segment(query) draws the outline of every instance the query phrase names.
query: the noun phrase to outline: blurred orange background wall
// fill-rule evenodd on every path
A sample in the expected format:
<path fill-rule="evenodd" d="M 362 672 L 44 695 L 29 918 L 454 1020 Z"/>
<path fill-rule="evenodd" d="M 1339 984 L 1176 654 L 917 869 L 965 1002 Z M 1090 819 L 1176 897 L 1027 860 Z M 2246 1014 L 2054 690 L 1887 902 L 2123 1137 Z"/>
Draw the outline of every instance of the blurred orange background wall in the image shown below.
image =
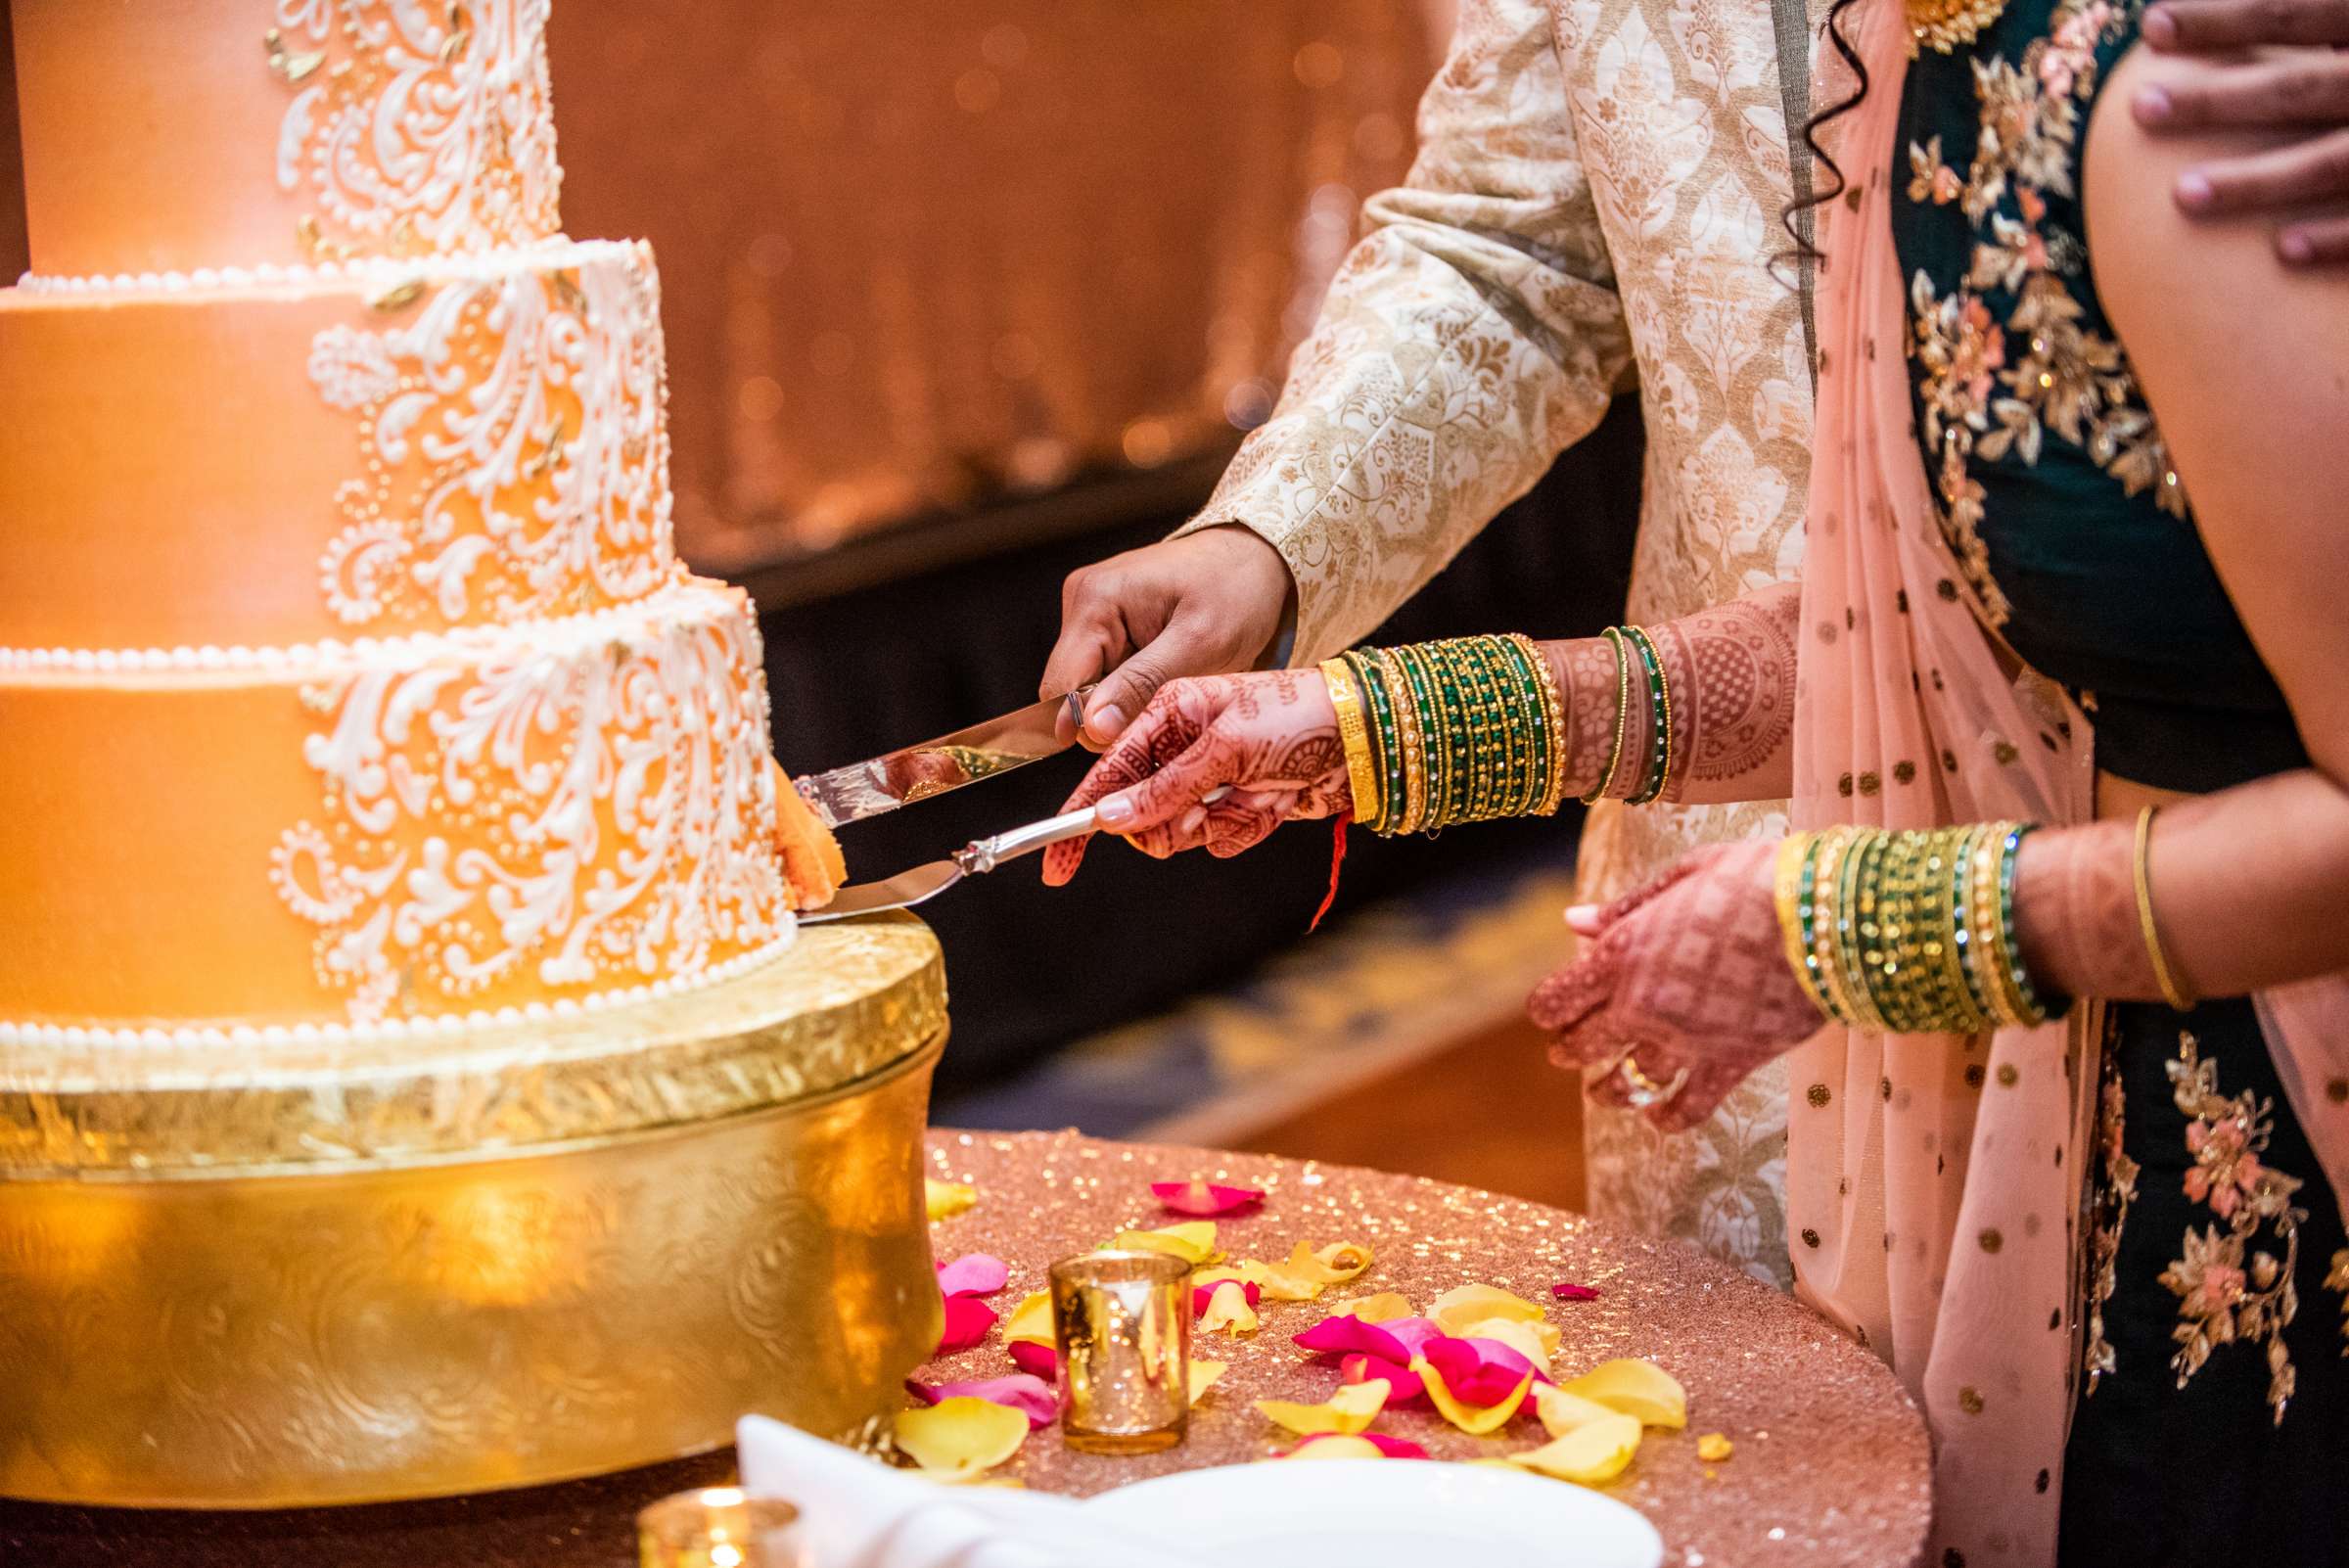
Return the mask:
<path fill-rule="evenodd" d="M 568 225 L 576 235 L 643 235 L 654 241 L 666 278 L 680 540 L 700 565 L 725 572 L 771 564 L 887 527 L 1225 448 L 1267 410 L 1280 368 L 1355 233 L 1359 201 L 1408 166 L 1413 103 L 1440 55 L 1440 25 L 1423 0 L 913 0 L 887 6 L 819 6 L 730 0 L 650 8 L 635 0 L 558 0 L 551 35 Z"/>

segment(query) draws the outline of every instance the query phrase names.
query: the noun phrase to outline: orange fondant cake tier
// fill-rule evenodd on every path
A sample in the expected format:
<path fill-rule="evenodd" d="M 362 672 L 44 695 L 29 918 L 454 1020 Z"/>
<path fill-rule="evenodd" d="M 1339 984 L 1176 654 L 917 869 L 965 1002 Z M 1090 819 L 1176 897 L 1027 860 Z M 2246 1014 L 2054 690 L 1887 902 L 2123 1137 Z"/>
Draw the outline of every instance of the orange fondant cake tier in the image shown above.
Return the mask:
<path fill-rule="evenodd" d="M 349 646 L 297 664 L 281 653 L 104 669 L 97 659 L 0 659 L 0 1029 L 174 1030 L 300 1024 L 401 1027 L 691 983 L 789 937 L 791 898 L 773 843 L 778 812 L 758 631 L 741 591 L 692 578 L 650 599 L 593 616 Z"/>
<path fill-rule="evenodd" d="M 682 575 L 672 552 L 657 273 L 645 246 L 601 242 L 417 263 L 356 266 L 268 283 L 251 277 L 165 290 L 18 288 L 0 300 L 0 647 L 159 649 L 277 645 L 571 615 L 644 596 Z"/>
<path fill-rule="evenodd" d="M 46 274 L 137 274 L 234 264 L 303 262 L 351 254 L 452 254 L 538 240 L 557 232 L 559 179 L 543 45 L 548 0 L 13 0 L 13 18 L 32 269 Z"/>

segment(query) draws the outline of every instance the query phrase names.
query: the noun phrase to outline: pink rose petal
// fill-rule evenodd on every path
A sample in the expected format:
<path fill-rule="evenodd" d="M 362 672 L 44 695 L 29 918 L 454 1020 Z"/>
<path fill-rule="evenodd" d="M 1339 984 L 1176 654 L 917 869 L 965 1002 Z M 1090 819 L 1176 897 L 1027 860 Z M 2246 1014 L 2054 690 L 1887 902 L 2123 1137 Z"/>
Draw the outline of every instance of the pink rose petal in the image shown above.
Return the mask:
<path fill-rule="evenodd" d="M 1293 1342 L 1304 1349 L 1322 1355 L 1365 1354 L 1389 1362 L 1407 1363 L 1411 1357 L 1411 1349 L 1384 1325 L 1367 1322 L 1350 1314 L 1330 1316 L 1293 1337 Z"/>
<path fill-rule="evenodd" d="M 1530 1372 L 1538 1382 L 1551 1381 L 1521 1353 L 1497 1340 L 1441 1337 L 1428 1340 L 1419 1352 L 1422 1359 L 1442 1378 L 1447 1389 L 1461 1403 L 1488 1407 L 1505 1401 Z"/>
<path fill-rule="evenodd" d="M 1236 1213 L 1261 1203 L 1267 1195 L 1264 1189 L 1192 1180 L 1150 1183 L 1151 1192 L 1165 1208 L 1173 1212 L 1199 1218 L 1216 1218 Z"/>
<path fill-rule="evenodd" d="M 1386 1320 L 1377 1325 L 1402 1344 L 1409 1355 L 1416 1355 L 1427 1342 L 1446 1336 L 1442 1327 L 1423 1315 Z"/>
<path fill-rule="evenodd" d="M 1366 1354 L 1342 1356 L 1340 1362 L 1342 1381 L 1350 1385 L 1378 1380 L 1386 1381 L 1391 1385 L 1386 1408 L 1423 1401 L 1426 1397 L 1422 1377 L 1407 1365 L 1385 1360 Z"/>
<path fill-rule="evenodd" d="M 1032 1431 L 1048 1425 L 1058 1416 L 1058 1402 L 1053 1390 L 1037 1377 L 1022 1372 L 990 1379 L 929 1385 L 909 1378 L 904 1386 L 916 1397 L 933 1406 L 952 1397 L 973 1397 L 1026 1413 Z"/>
<path fill-rule="evenodd" d="M 1383 1457 L 1397 1459 L 1427 1459 L 1431 1456 L 1424 1448 L 1409 1440 L 1373 1432 L 1363 1432 L 1350 1435 L 1354 1441 L 1367 1442 L 1378 1450 Z M 1304 1439 L 1283 1456 L 1288 1456 L 1340 1434 L 1324 1433 Z"/>
<path fill-rule="evenodd" d="M 1580 1302 L 1599 1299 L 1601 1293 L 1597 1289 L 1574 1282 L 1560 1282 L 1552 1286 L 1551 1293 L 1556 1300 Z"/>
<path fill-rule="evenodd" d="M 944 1300 L 944 1327 L 936 1354 L 948 1355 L 970 1349 L 983 1342 L 997 1318 L 997 1314 L 984 1303 L 971 1296 L 946 1296 Z"/>
<path fill-rule="evenodd" d="M 1021 1372 L 1034 1376 L 1047 1383 L 1056 1382 L 1058 1373 L 1058 1357 L 1054 1347 L 1032 1341 L 1012 1341 L 1008 1347 L 1009 1358 Z"/>
<path fill-rule="evenodd" d="M 976 1252 L 938 1266 L 937 1271 L 941 1292 L 947 1297 L 990 1295 L 1004 1287 L 1008 1279 L 1008 1268 L 999 1258 Z"/>
<path fill-rule="evenodd" d="M 1253 1308 L 1260 1304 L 1262 1297 L 1262 1286 L 1252 1281 L 1220 1281 L 1212 1285 L 1195 1286 L 1193 1293 L 1193 1310 L 1195 1318 L 1203 1316 L 1206 1312 L 1215 1292 L 1222 1283 L 1236 1282 L 1241 1284 L 1243 1296 L 1248 1306 Z"/>

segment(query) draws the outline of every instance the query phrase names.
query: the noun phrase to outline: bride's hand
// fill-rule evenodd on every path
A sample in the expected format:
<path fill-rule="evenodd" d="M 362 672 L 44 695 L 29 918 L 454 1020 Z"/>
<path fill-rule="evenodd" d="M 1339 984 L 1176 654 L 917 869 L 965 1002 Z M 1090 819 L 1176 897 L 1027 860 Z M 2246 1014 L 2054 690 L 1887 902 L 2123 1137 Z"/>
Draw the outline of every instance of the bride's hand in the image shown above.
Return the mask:
<path fill-rule="evenodd" d="M 1352 805 L 1342 738 L 1324 681 L 1314 670 L 1278 670 L 1174 680 L 1163 687 L 1093 766 L 1062 810 L 1095 807 L 1102 826 L 1157 858 L 1202 846 L 1218 857 L 1236 854 L 1260 842 L 1284 819 L 1330 816 Z M 1042 874 L 1047 885 L 1064 885 L 1077 871 L 1089 839 L 1058 844 L 1045 853 Z M 1223 785 L 1231 792 L 1211 806 L 1202 797 Z"/>
<path fill-rule="evenodd" d="M 1528 1003 L 1535 1024 L 1553 1033 L 1560 1064 L 1629 1065 L 1592 1078 L 1588 1092 L 1602 1104 L 1644 1109 L 1656 1126 L 1674 1131 L 1697 1125 L 1752 1071 L 1817 1033 L 1826 1021 L 1787 964 L 1774 903 L 1774 842 L 1707 848 L 1685 857 L 1658 880 L 1600 909 L 1570 909 L 1568 923 L 1584 938 L 1581 957 L 1543 980 Z"/>

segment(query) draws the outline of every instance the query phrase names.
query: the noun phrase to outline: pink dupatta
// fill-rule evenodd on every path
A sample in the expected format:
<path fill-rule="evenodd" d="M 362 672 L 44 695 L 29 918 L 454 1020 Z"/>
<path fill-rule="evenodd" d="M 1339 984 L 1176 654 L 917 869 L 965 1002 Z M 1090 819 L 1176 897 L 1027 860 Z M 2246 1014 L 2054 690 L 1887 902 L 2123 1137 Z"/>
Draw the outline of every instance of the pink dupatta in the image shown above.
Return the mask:
<path fill-rule="evenodd" d="M 1980 1038 L 1873 1036 L 1833 1027 L 1792 1054 L 1787 1203 L 1799 1295 L 1881 1354 L 1923 1406 L 1935 1438 L 1937 1516 L 1931 1562 L 2048 1564 L 2054 1561 L 2062 1457 L 2078 1364 L 2082 1178 L 2095 1170 L 2098 1066 L 2091 1006 L 2072 1022 Z M 1821 208 L 1817 434 L 1806 554 L 1792 819 L 1804 829 L 1850 821 L 1902 829 L 2015 817 L 2057 826 L 2094 815 L 2091 727 L 2055 686 L 2003 663 L 1940 530 L 1912 423 L 1904 289 L 1890 227 L 1895 132 L 1908 58 L 1908 18 L 1897 0 L 1865 0 L 1845 25 L 1869 74 L 1865 98 L 1829 129 L 1856 197 Z M 2330 977 L 2260 996 L 2260 1013 L 2294 1106 L 2338 1195 L 2349 1191 L 2349 1109 L 2326 1091 L 2349 1079 L 2349 977 Z M 1814 102 L 1836 103 L 1851 95 L 1848 79 L 1822 83 Z M 2121 1368 L 2124 1375 L 2169 1377 L 2164 1366 Z"/>

